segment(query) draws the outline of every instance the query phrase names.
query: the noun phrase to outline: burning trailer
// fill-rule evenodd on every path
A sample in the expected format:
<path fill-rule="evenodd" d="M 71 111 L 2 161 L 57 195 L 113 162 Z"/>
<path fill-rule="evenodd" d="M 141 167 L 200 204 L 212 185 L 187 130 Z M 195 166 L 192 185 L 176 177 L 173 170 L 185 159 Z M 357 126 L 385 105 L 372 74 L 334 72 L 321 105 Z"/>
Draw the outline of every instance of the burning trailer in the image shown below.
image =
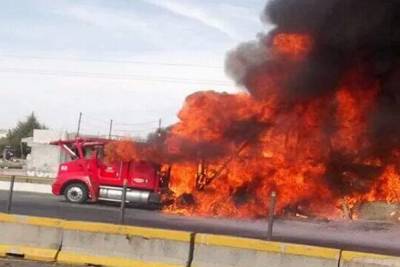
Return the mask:
<path fill-rule="evenodd" d="M 210 216 L 243 217 L 264 217 L 268 214 L 270 193 L 275 190 L 278 195 L 276 211 L 280 214 L 293 212 L 331 218 L 343 217 L 343 210 L 351 210 L 361 204 L 376 201 L 395 203 L 400 202 L 400 104 L 400 71 L 399 58 L 400 44 L 399 25 L 400 3 L 393 1 L 338 1 L 275 0 L 268 3 L 263 14 L 263 21 L 273 24 L 273 29 L 267 34 L 260 33 L 257 40 L 242 44 L 228 54 L 226 65 L 227 72 L 245 91 L 237 94 L 218 93 L 211 91 L 199 92 L 189 96 L 178 116 L 180 121 L 172 127 L 165 141 L 167 147 L 174 147 L 177 156 L 166 159 L 174 161 L 171 171 L 170 189 L 178 196 L 190 194 L 193 201 L 170 207 L 167 211 Z M 218 179 L 214 179 L 201 190 L 194 187 L 198 165 L 202 160 L 206 161 L 206 167 L 199 173 L 202 181 L 205 172 L 211 178 L 214 172 L 220 172 Z M 228 161 L 228 166 L 222 171 L 218 170 Z M 246 142 L 246 147 L 240 148 Z"/>

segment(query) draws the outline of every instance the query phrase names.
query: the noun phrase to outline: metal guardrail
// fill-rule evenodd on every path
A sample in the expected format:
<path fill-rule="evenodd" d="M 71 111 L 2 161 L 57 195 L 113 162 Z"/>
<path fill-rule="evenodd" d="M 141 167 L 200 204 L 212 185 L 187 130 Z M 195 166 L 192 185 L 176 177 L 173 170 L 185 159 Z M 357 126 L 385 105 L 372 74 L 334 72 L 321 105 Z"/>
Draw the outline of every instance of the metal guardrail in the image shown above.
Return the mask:
<path fill-rule="evenodd" d="M 10 169 L 23 169 L 24 165 L 24 162 L 12 162 L 6 161 L 8 162 L 2 161 L 0 161 L 0 168 L 5 169 L 3 168 Z"/>
<path fill-rule="evenodd" d="M 6 213 L 11 213 L 12 209 L 13 198 L 14 192 L 14 186 L 16 182 L 25 183 L 40 184 L 44 185 L 51 184 L 54 179 L 49 178 L 35 177 L 22 176 L 10 175 L 0 175 L 0 181 L 10 182 L 9 183 L 8 196 L 5 209 Z"/>
<path fill-rule="evenodd" d="M 36 184 L 50 184 L 55 180 L 52 178 L 32 177 L 26 176 L 4 175 L 0 175 L 0 181 L 10 182 L 9 183 L 10 185 L 8 195 L 8 199 L 6 203 L 6 207 L 5 209 L 6 213 L 11 213 L 12 207 L 13 198 L 14 190 L 14 186 L 15 182 L 31 183 Z M 125 221 L 126 198 L 127 188 L 127 182 L 128 181 L 124 180 L 123 193 L 122 191 L 120 210 L 119 223 L 124 225 Z"/>
<path fill-rule="evenodd" d="M 0 174 L 0 181 L 6 181 L 6 182 L 10 181 L 11 177 L 15 177 L 15 182 L 27 183 L 40 184 L 48 184 L 48 185 L 52 184 L 55 178 L 36 177 L 28 176 L 10 175 L 8 175 Z"/>
<path fill-rule="evenodd" d="M 13 196 L 15 180 L 15 176 L 12 176 L 10 182 L 10 186 L 8 198 L 6 211 L 8 212 L 6 213 L 10 213 L 11 212 Z"/>
<path fill-rule="evenodd" d="M 50 185 L 54 179 L 50 178 L 34 177 L 25 176 L 7 175 L 1 174 L 0 177 L 0 181 L 5 182 L 9 182 L 10 186 L 8 192 L 8 198 L 6 204 L 5 210 L 7 213 L 11 213 L 12 209 L 13 196 L 14 192 L 14 186 L 16 182 L 24 183 L 41 184 Z"/>
<path fill-rule="evenodd" d="M 13 196 L 14 186 L 16 182 L 22 183 L 26 183 L 50 185 L 54 180 L 54 178 L 33 177 L 27 176 L 5 175 L 0 174 L 0 181 L 10 182 L 9 195 L 6 210 L 7 214 L 11 212 Z M 268 223 L 268 240 L 273 240 L 273 227 L 275 216 L 275 208 L 277 195 L 276 192 L 272 192 L 270 198 L 269 214 Z M 127 191 L 127 182 L 125 179 L 121 199 L 119 224 L 123 225 L 125 222 L 126 197 Z"/>

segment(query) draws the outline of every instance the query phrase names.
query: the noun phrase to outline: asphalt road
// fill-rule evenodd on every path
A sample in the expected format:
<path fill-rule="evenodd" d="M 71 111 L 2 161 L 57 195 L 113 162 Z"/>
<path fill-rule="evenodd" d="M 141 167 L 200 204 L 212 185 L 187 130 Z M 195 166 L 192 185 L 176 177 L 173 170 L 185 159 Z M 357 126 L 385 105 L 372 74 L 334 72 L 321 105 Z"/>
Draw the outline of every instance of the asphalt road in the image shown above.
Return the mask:
<path fill-rule="evenodd" d="M 377 222 L 355 221 L 350 222 L 344 221 L 290 220 L 276 219 L 274 225 L 274 240 L 280 241 L 340 248 L 361 251 L 385 253 L 400 256 L 400 224 Z M 128 208 L 126 212 L 125 224 L 131 225 L 190 231 L 200 233 L 214 233 L 262 239 L 266 239 L 267 224 L 266 220 L 240 220 L 192 217 L 188 217 L 166 214 L 159 211 Z M 120 211 L 117 206 L 103 203 L 79 205 L 65 202 L 62 198 L 57 198 L 51 195 L 16 192 L 13 199 L 12 213 L 16 214 L 60 218 L 70 220 L 76 220 L 115 223 L 119 222 Z M 5 211 L 7 202 L 8 193 L 0 190 L 0 212 Z"/>

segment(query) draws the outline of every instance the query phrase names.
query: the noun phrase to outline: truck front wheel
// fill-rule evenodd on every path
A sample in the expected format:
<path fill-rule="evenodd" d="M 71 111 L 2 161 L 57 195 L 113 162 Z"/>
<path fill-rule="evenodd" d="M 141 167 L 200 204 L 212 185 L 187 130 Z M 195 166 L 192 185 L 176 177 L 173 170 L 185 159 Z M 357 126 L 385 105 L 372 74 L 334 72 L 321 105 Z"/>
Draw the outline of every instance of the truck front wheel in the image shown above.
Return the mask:
<path fill-rule="evenodd" d="M 87 201 L 88 197 L 88 192 L 87 188 L 84 184 L 78 183 L 74 183 L 67 186 L 64 191 L 64 195 L 67 201 L 73 203 L 80 203 L 78 204 L 84 203 Z"/>

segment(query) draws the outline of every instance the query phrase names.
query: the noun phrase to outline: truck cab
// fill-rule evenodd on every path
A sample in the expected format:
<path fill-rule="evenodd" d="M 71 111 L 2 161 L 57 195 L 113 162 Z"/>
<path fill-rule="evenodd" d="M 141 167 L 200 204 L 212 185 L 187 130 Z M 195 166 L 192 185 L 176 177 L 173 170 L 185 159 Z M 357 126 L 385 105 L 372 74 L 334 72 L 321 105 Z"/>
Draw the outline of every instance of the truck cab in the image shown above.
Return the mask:
<path fill-rule="evenodd" d="M 68 160 L 60 165 L 56 179 L 52 185 L 52 191 L 55 196 L 64 195 L 67 201 L 75 203 L 84 203 L 88 201 L 95 202 L 100 200 L 120 202 L 122 198 L 124 183 L 127 189 L 126 192 L 126 201 L 138 204 L 160 204 L 161 194 L 161 185 L 166 184 L 162 181 L 166 178 L 161 174 L 157 165 L 146 161 L 134 161 L 126 162 L 120 161 L 109 163 L 104 160 L 104 146 L 112 140 L 96 138 L 77 138 L 73 140 L 51 142 L 52 145 L 58 145 L 66 153 Z"/>

